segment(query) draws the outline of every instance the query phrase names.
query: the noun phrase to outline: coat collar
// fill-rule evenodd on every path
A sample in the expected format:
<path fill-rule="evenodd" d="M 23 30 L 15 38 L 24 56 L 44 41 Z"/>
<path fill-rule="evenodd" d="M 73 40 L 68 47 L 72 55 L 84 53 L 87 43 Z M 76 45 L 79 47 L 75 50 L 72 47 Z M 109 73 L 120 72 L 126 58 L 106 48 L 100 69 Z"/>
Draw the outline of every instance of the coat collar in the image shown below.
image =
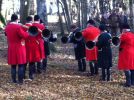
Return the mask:
<path fill-rule="evenodd" d="M 10 22 L 10 24 L 20 24 L 17 22 Z"/>
<path fill-rule="evenodd" d="M 34 21 L 34 23 L 41 23 L 38 21 Z"/>

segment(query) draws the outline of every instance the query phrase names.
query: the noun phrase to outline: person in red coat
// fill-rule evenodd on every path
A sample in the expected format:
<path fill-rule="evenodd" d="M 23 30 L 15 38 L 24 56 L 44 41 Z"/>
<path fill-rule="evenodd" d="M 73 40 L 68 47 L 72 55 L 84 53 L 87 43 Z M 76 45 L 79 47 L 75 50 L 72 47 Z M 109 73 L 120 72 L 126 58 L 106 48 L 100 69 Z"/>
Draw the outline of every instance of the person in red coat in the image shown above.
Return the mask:
<path fill-rule="evenodd" d="M 29 63 L 29 78 L 33 80 L 33 76 L 35 68 L 35 62 L 39 62 L 41 59 L 40 51 L 39 42 L 35 36 L 29 36 L 26 40 L 26 51 L 27 57 L 26 55 L 27 59 L 27 63 Z M 29 27 L 32 26 L 32 17 L 30 16 L 29 15 L 26 19 L 26 24 L 25 25 Z M 28 31 L 27 27 L 26 29 L 25 27 L 25 31 Z M 26 71 L 26 65 L 25 67 L 25 73 Z"/>
<path fill-rule="evenodd" d="M 93 20 L 89 20 L 87 24 L 87 28 L 84 29 L 82 33 L 84 38 L 86 42 L 89 41 L 96 41 L 96 40 L 98 37 L 100 33 L 100 32 L 99 28 L 95 27 L 95 22 Z M 89 63 L 91 75 L 92 77 L 94 74 L 98 74 L 98 69 L 96 61 L 97 61 L 97 47 L 95 46 L 94 48 L 89 50 L 90 49 L 86 48 L 86 60 L 90 62 Z"/>
<path fill-rule="evenodd" d="M 40 48 L 41 59 L 43 60 L 45 58 L 44 45 L 44 41 L 42 36 L 42 32 L 39 32 L 39 33 L 36 37 L 39 42 Z M 45 26 L 44 25 L 40 23 L 40 19 L 39 15 L 35 15 L 34 18 L 33 26 L 35 26 L 41 31 L 45 29 Z M 37 62 L 37 73 L 41 73 L 41 65 L 42 65 L 41 61 L 39 62 Z"/>
<path fill-rule="evenodd" d="M 118 65 L 118 69 L 120 70 L 124 70 L 124 71 L 126 78 L 126 82 L 124 86 L 127 87 L 131 87 L 129 86 L 134 85 L 134 36 L 133 32 L 130 31 L 130 28 L 128 24 L 124 24 L 123 27 L 123 31 L 120 37 L 120 41 L 119 52 Z"/>
<path fill-rule="evenodd" d="M 23 83 L 24 71 L 24 65 L 26 62 L 26 55 L 25 40 L 29 36 L 28 33 L 24 32 L 21 25 L 19 24 L 18 23 L 18 16 L 15 14 L 14 13 L 11 17 L 11 22 L 6 26 L 5 31 L 7 36 L 8 48 L 8 64 L 11 65 L 11 75 L 13 83 L 17 83 L 16 76 L 17 71 L 16 70 L 18 64 L 18 83 L 22 84 Z"/>

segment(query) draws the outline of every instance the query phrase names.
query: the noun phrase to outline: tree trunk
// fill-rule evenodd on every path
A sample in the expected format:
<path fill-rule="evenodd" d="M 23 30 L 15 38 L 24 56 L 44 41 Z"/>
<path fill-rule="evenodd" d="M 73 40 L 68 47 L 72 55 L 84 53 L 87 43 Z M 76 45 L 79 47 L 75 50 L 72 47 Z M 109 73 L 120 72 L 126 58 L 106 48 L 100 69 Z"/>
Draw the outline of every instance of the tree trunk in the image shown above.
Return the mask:
<path fill-rule="evenodd" d="M 82 20 L 81 18 L 82 22 L 82 28 L 85 28 L 86 27 L 87 17 L 87 0 L 82 0 L 81 3 L 81 12 Z"/>
<path fill-rule="evenodd" d="M 71 22 L 70 15 L 67 3 L 67 0 L 62 0 L 63 5 L 64 5 L 65 12 L 67 19 L 68 29 L 70 32 L 70 28 Z"/>
<path fill-rule="evenodd" d="M 61 32 L 61 36 L 65 35 L 64 34 L 64 29 L 63 24 L 62 17 L 59 11 L 59 0 L 57 0 L 57 4 L 58 12 L 59 20 L 59 24 Z"/>
<path fill-rule="evenodd" d="M 67 21 L 67 16 L 66 18 L 65 10 L 62 3 L 59 1 L 59 4 L 61 4 L 62 9 L 65 21 L 66 22 L 68 22 Z M 62 15 L 58 14 L 61 16 L 59 16 L 62 23 L 63 23 L 62 19 Z M 68 24 L 66 23 L 66 24 L 66 28 L 68 31 L 69 33 Z M 59 8 L 58 7 L 58 9 L 59 9 Z"/>
<path fill-rule="evenodd" d="M 28 11 L 29 15 L 34 15 L 35 13 L 35 8 L 34 10 L 35 7 L 34 0 L 29 0 L 29 10 Z"/>
<path fill-rule="evenodd" d="M 47 11 L 46 4 L 46 0 L 37 0 L 37 13 L 40 17 L 44 24 L 47 25 Z"/>
<path fill-rule="evenodd" d="M 99 0 L 99 5 L 101 14 L 104 14 L 104 7 L 103 3 L 104 1 L 103 0 Z"/>
<path fill-rule="evenodd" d="M 133 21 L 134 23 L 133 16 L 133 2 L 134 4 L 133 0 L 129 0 L 129 4 L 130 14 L 130 24 L 133 29 L 134 27 Z"/>
<path fill-rule="evenodd" d="M 29 8 L 29 0 L 20 0 L 20 22 L 24 24 L 25 22 L 26 17 L 30 14 L 28 14 Z"/>
<path fill-rule="evenodd" d="M 116 0 L 113 0 L 113 10 L 116 6 Z"/>
<path fill-rule="evenodd" d="M 0 0 L 0 14 L 2 10 L 2 4 L 3 0 Z"/>
<path fill-rule="evenodd" d="M 73 0 L 76 6 L 77 10 L 77 17 L 78 15 L 77 23 L 78 27 L 81 27 L 81 16 L 80 18 L 81 12 L 81 5 L 80 1 Z"/>

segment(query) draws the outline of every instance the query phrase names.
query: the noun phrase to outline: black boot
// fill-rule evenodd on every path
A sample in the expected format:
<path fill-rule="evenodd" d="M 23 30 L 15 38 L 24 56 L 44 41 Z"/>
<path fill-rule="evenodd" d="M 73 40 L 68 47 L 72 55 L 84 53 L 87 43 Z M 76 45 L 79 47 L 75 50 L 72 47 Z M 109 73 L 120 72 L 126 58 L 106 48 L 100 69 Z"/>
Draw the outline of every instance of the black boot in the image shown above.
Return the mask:
<path fill-rule="evenodd" d="M 90 76 L 93 76 L 94 74 L 94 66 L 93 62 L 89 62 L 90 70 L 90 74 L 91 72 Z"/>
<path fill-rule="evenodd" d="M 98 66 L 96 62 L 94 62 L 94 74 L 97 75 L 98 75 Z"/>
<path fill-rule="evenodd" d="M 107 81 L 110 81 L 110 69 L 108 67 L 107 72 Z"/>
<path fill-rule="evenodd" d="M 102 68 L 102 81 L 106 81 L 106 75 L 105 70 L 106 69 Z"/>
<path fill-rule="evenodd" d="M 82 71 L 85 72 L 86 70 L 86 60 L 84 59 L 82 59 Z"/>
<path fill-rule="evenodd" d="M 37 62 L 37 74 L 41 74 L 41 70 L 42 62 Z"/>
<path fill-rule="evenodd" d="M 78 71 L 82 72 L 82 63 L 81 59 L 79 60 L 78 61 Z"/>

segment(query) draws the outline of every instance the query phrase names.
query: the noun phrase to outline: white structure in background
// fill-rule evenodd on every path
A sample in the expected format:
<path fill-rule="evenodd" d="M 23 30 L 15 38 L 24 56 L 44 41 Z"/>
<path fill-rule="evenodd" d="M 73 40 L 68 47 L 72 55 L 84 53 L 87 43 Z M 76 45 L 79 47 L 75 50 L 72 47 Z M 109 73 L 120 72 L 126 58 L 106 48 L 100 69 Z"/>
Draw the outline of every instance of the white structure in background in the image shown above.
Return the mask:
<path fill-rule="evenodd" d="M 20 0 L 3 0 L 2 9 L 2 13 L 4 17 L 8 20 L 10 20 L 11 15 L 14 13 L 15 13 L 19 14 L 20 4 Z M 56 0 L 46 0 L 47 8 L 47 13 L 51 12 L 50 11 L 49 7 L 50 9 L 51 7 L 52 13 L 52 15 L 48 15 L 48 22 L 57 22 L 58 21 L 58 17 L 56 13 L 57 13 L 58 9 L 57 8 Z M 35 11 L 37 7 L 36 0 L 34 0 L 34 3 Z M 62 8 L 60 6 L 60 12 L 62 12 Z M 53 3 L 51 6 L 50 2 L 54 2 Z"/>
<path fill-rule="evenodd" d="M 19 12 L 19 8 L 20 4 L 19 5 L 19 0 L 3 0 L 2 9 L 2 13 L 4 17 L 8 20 L 9 20 L 11 15 L 14 13 L 18 13 Z"/>

